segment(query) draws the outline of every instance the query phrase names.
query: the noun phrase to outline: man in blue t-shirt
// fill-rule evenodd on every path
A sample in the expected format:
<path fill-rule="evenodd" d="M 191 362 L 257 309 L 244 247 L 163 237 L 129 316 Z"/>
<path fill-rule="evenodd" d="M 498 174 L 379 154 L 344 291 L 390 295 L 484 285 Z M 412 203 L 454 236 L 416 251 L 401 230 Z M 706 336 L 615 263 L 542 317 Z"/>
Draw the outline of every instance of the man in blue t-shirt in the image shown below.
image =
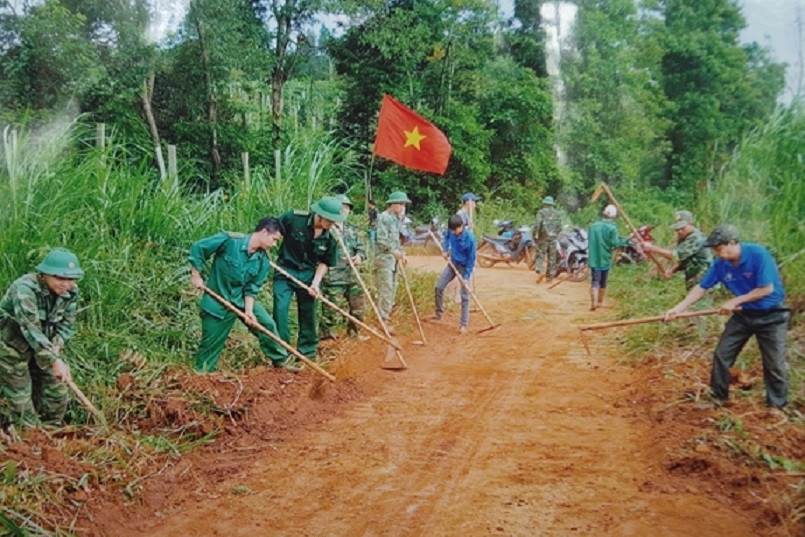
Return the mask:
<path fill-rule="evenodd" d="M 445 237 L 443 252 L 445 259 L 450 259 L 456 270 L 448 264 L 441 274 L 435 286 L 435 314 L 430 318 L 437 321 L 441 319 L 444 311 L 443 305 L 444 291 L 448 284 L 457 276 L 464 281 L 461 287 L 461 309 L 460 332 L 463 336 L 467 331 L 470 305 L 467 284 L 473 272 L 476 259 L 476 241 L 474 235 L 465 225 L 460 215 L 456 214 L 450 217 L 448 224 L 448 232 Z"/>
<path fill-rule="evenodd" d="M 714 353 L 711 377 L 711 394 L 717 404 L 721 404 L 728 398 L 729 382 L 729 369 L 750 337 L 755 335 L 762 356 L 764 381 L 766 389 L 766 403 L 772 407 L 781 408 L 786 404 L 788 390 L 785 357 L 786 336 L 790 311 L 784 306 L 785 294 L 776 264 L 769 252 L 760 245 L 740 242 L 738 230 L 733 226 L 728 224 L 719 226 L 713 230 L 704 245 L 712 248 L 716 259 L 698 284 L 689 292 L 688 296 L 665 314 L 665 320 L 670 320 L 706 295 L 708 290 L 720 282 L 736 296 L 719 307 L 722 314 L 733 313 L 726 325 Z"/>

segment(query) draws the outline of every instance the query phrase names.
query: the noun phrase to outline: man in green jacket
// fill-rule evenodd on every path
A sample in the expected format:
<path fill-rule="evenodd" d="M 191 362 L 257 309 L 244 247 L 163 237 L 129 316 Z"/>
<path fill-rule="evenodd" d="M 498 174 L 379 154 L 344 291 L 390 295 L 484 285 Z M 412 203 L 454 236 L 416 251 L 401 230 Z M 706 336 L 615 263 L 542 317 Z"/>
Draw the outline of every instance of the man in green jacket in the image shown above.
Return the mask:
<path fill-rule="evenodd" d="M 591 288 L 590 292 L 591 300 L 591 311 L 595 310 L 602 305 L 605 297 L 608 277 L 612 262 L 612 252 L 614 248 L 628 246 L 628 238 L 620 237 L 613 220 L 617 215 L 617 208 L 613 205 L 607 205 L 602 214 L 603 218 L 591 225 L 588 231 L 588 263 L 591 273 Z"/>
<path fill-rule="evenodd" d="M 336 256 L 337 260 L 335 265 L 328 270 L 323 279 L 322 290 L 324 296 L 333 302 L 341 305 L 345 303 L 351 315 L 363 321 L 365 305 L 363 292 L 341 247 L 339 245 Z M 357 228 L 346 220 L 334 225 L 340 234 L 353 263 L 357 268 L 366 258 L 366 252 Z M 325 338 L 336 339 L 335 328 L 339 321 L 340 315 L 331 308 L 323 308 L 321 319 L 320 335 Z M 346 195 L 342 195 L 338 197 L 342 204 L 342 213 L 347 219 L 354 205 Z M 358 334 L 358 325 L 349 320 L 348 325 L 348 333 L 350 337 L 364 340 L 368 337 Z"/>
<path fill-rule="evenodd" d="M 37 273 L 27 274 L 13 282 L 0 301 L 0 414 L 15 423 L 31 426 L 43 424 L 57 426 L 61 424 L 68 404 L 69 394 L 66 382 L 71 380 L 71 372 L 61 355 L 65 345 L 74 335 L 78 296 L 77 281 L 84 275 L 77 258 L 71 251 L 56 248 L 50 251 L 36 268 Z"/>
<path fill-rule="evenodd" d="M 275 272 L 273 281 L 274 303 L 274 316 L 280 335 L 285 342 L 291 343 L 289 312 L 292 299 L 296 295 L 299 329 L 297 350 L 312 360 L 317 356 L 319 339 L 316 314 L 320 284 L 329 267 L 335 265 L 338 246 L 334 238 L 328 231 L 335 222 L 343 222 L 346 218 L 341 214 L 342 204 L 337 197 L 325 197 L 311 206 L 312 212 L 304 211 L 288 211 L 279 218 L 284 231 L 284 237 L 278 255 L 278 263 L 283 269 L 310 288 L 310 292 L 294 283 L 281 273 Z"/>
<path fill-rule="evenodd" d="M 396 295 L 397 285 L 396 270 L 397 262 L 408 263 L 400 239 L 402 220 L 406 207 L 411 201 L 404 192 L 396 191 L 391 194 L 387 200 L 387 210 L 380 214 L 378 218 L 376 233 L 375 277 L 378 296 L 377 304 L 380 315 L 385 323 L 388 324 Z M 389 331 L 393 330 L 389 325 Z"/>
<path fill-rule="evenodd" d="M 266 281 L 270 268 L 267 251 L 274 246 L 281 236 L 280 222 L 275 218 L 267 217 L 259 221 L 252 234 L 222 232 L 196 242 L 190 249 L 189 261 L 191 265 L 191 285 L 200 290 L 205 284 L 202 274 L 207 260 L 213 256 L 213 262 L 206 283 L 207 287 L 244 312 L 249 320 L 245 324 L 258 339 L 261 349 L 275 367 L 281 367 L 295 372 L 300 370 L 288 361 L 288 353 L 271 338 L 255 328 L 259 324 L 273 333 L 277 332 L 273 319 L 256 299 L 262 286 Z M 237 316 L 214 298 L 205 293 L 201 302 L 202 336 L 196 356 L 195 369 L 200 372 L 211 372 L 215 370 L 221 353 Z"/>

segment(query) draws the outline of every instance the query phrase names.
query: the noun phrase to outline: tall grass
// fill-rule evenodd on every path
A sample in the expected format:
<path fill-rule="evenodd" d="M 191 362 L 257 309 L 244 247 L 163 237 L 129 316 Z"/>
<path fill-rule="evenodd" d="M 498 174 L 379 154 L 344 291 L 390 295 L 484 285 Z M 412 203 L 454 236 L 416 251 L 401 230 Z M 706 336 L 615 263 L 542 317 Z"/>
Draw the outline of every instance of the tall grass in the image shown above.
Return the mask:
<path fill-rule="evenodd" d="M 805 301 L 805 101 L 798 99 L 786 108 L 780 108 L 765 126 L 749 133 L 737 149 L 729 163 L 700 200 L 698 210 L 703 220 L 712 227 L 721 223 L 733 223 L 741 231 L 742 239 L 766 245 L 775 255 L 781 268 L 788 294 L 797 302 Z"/>
<path fill-rule="evenodd" d="M 119 368 L 125 365 L 117 358 L 127 350 L 136 350 L 155 364 L 189 362 L 197 341 L 198 319 L 197 297 L 189 291 L 187 253 L 190 245 L 200 238 L 222 230 L 249 232 L 260 218 L 290 209 L 306 209 L 318 197 L 347 187 L 360 176 L 352 170 L 354 161 L 349 152 L 324 138 L 300 134 L 291 140 L 283 155 L 283 169 L 278 181 L 272 169 L 257 167 L 248 188 L 235 180 L 233 190 L 193 194 L 184 189 L 181 181 L 160 181 L 146 153 L 132 154 L 131 146 L 110 140 L 103 151 L 93 145 L 94 128 L 75 123 L 47 141 L 22 133 L 12 155 L 9 144 L 4 144 L 4 166 L 0 166 L 0 286 L 4 289 L 20 275 L 31 271 L 49 248 L 60 246 L 73 250 L 78 255 L 87 276 L 79 283 L 82 297 L 77 336 L 66 353 L 82 384 L 101 386 L 112 383 Z"/>

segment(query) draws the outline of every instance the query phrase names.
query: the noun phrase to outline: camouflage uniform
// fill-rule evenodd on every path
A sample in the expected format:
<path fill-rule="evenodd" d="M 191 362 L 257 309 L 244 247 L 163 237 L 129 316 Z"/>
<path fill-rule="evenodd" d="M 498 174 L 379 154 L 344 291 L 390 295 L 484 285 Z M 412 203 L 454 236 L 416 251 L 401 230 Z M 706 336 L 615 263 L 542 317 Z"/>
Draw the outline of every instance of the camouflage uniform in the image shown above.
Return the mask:
<path fill-rule="evenodd" d="M 400 239 L 402 219 L 387 210 L 379 215 L 377 223 L 376 234 L 375 278 L 378 296 L 377 304 L 380 315 L 387 322 L 395 301 L 397 288 L 396 267 L 397 261 L 392 253 L 402 250 Z"/>
<path fill-rule="evenodd" d="M 679 270 L 684 271 L 686 291 L 689 291 L 698 284 L 700 280 L 711 264 L 713 259 L 711 250 L 703 245 L 707 238 L 697 227 L 692 232 L 678 243 L 676 247 L 673 251 L 673 259 L 679 266 Z"/>
<path fill-rule="evenodd" d="M 556 239 L 562 228 L 562 217 L 560 212 L 552 206 L 544 207 L 537 212 L 534 228 L 534 236 L 537 247 L 537 254 L 535 262 L 535 269 L 537 273 L 542 274 L 543 260 L 546 259 L 546 274 L 549 279 L 554 278 L 556 271 Z"/>
<path fill-rule="evenodd" d="M 0 412 L 16 422 L 32 425 L 44 424 L 61 425 L 67 406 L 69 394 L 67 385 L 52 375 L 51 366 L 58 359 L 66 343 L 73 337 L 78 297 L 77 286 L 58 296 L 53 296 L 41 275 L 27 274 L 14 281 L 0 301 L 0 392 L 2 396 Z"/>
<path fill-rule="evenodd" d="M 365 306 L 363 293 L 343 252 L 339 244 L 336 255 L 336 264 L 330 267 L 323 279 L 321 288 L 325 298 L 343 307 L 345 302 L 348 307 L 348 311 L 359 320 L 363 320 Z M 355 226 L 345 223 L 340 231 L 345 245 L 351 257 L 358 255 L 366 261 L 366 251 L 360 238 L 359 231 Z M 341 316 L 333 308 L 322 308 L 320 331 L 321 336 L 332 336 Z M 351 336 L 357 334 L 358 327 L 350 320 L 347 327 Z"/>

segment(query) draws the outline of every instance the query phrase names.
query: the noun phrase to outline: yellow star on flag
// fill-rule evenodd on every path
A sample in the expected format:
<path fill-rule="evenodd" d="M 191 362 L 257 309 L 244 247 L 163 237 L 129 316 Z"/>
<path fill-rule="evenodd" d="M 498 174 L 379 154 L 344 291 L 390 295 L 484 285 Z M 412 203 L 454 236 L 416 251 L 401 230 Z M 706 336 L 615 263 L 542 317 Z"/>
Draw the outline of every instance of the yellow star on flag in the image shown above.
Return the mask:
<path fill-rule="evenodd" d="M 419 133 L 418 126 L 414 126 L 413 131 L 403 131 L 406 137 L 406 141 L 404 147 L 414 146 L 418 150 L 420 150 L 420 141 L 428 137 Z"/>

